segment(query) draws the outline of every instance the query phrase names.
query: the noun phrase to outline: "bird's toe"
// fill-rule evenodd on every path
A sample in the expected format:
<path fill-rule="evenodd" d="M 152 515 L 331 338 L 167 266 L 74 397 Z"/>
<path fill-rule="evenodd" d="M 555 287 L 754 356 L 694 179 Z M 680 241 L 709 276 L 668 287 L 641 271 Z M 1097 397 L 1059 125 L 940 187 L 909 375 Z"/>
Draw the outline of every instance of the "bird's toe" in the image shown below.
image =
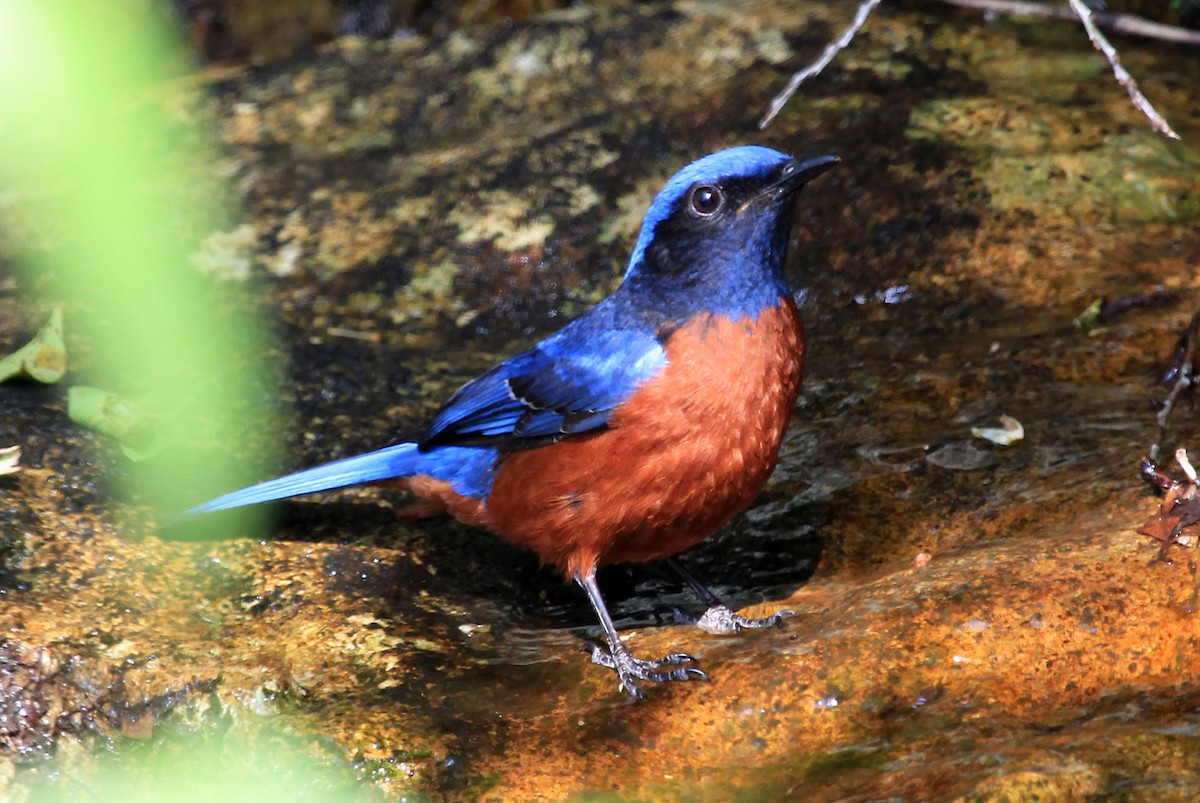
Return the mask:
<path fill-rule="evenodd" d="M 630 695 L 639 698 L 643 697 L 642 684 L 647 682 L 659 683 L 709 679 L 708 675 L 694 666 L 685 665 L 696 663 L 697 659 L 685 653 L 672 653 L 657 659 L 644 659 L 636 657 L 623 648 L 614 651 L 596 643 L 589 643 L 592 662 L 616 671 L 622 688 Z"/>
<path fill-rule="evenodd" d="M 767 617 L 758 618 L 746 617 L 734 612 L 724 605 L 716 605 L 706 610 L 704 614 L 692 622 L 707 633 L 715 635 L 721 635 L 737 633 L 745 629 L 756 629 L 770 627 L 781 627 L 784 619 L 794 615 L 794 611 L 788 610 L 781 611 Z"/>

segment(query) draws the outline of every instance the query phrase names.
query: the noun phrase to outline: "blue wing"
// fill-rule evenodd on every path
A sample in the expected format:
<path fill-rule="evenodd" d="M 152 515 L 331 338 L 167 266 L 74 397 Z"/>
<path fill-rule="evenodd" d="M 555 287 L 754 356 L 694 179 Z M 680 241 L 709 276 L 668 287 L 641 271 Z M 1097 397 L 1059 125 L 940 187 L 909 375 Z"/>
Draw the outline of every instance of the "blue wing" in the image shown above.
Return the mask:
<path fill-rule="evenodd" d="M 587 316 L 531 349 L 508 360 L 458 390 L 434 418 L 419 440 L 422 448 L 446 444 L 510 444 L 535 443 L 595 429 L 606 425 L 614 408 L 627 399 L 640 385 L 658 373 L 668 360 L 654 332 L 641 327 L 624 327 L 602 315 Z"/>

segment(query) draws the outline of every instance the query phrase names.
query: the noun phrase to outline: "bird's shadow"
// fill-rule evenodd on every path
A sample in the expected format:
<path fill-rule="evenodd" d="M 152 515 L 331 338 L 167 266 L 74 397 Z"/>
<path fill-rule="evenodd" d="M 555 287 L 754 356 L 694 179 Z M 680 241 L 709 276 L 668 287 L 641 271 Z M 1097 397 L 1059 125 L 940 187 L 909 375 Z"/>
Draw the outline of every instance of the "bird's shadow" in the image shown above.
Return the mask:
<path fill-rule="evenodd" d="M 317 502 L 288 501 L 268 506 L 252 532 L 229 524 L 240 520 L 223 513 L 174 522 L 160 534 L 172 540 L 249 537 L 306 543 L 338 544 L 354 550 L 377 548 L 395 550 L 394 560 L 432 567 L 434 572 L 393 571 L 391 583 L 404 584 L 418 577 L 423 590 L 461 602 L 466 598 L 484 601 L 490 609 L 502 612 L 512 627 L 575 630 L 582 635 L 599 636 L 599 628 L 585 595 L 553 568 L 539 565 L 535 556 L 486 532 L 443 517 L 415 520 L 403 518 L 390 506 L 363 501 L 324 500 Z M 782 523 L 756 524 L 741 516 L 718 533 L 680 555 L 690 572 L 731 608 L 786 598 L 809 579 L 821 558 L 820 504 L 812 504 Z M 604 566 L 598 580 L 618 628 L 673 623 L 675 610 L 698 616 L 705 606 L 677 574 L 663 562 Z M 360 590 L 345 580 L 342 592 L 402 599 L 408 588 L 381 588 L 378 579 L 368 579 Z"/>

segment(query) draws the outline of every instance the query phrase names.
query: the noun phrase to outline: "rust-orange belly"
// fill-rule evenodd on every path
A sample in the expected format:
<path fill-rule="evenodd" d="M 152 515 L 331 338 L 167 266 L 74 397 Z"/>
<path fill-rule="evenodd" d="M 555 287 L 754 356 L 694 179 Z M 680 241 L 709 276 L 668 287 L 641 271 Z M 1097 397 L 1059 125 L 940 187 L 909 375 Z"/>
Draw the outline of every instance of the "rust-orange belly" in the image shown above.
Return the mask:
<path fill-rule="evenodd" d="M 786 298 L 778 307 L 761 312 L 756 321 L 703 316 L 675 332 L 665 346 L 669 363 L 660 375 L 643 386 L 614 413 L 606 430 L 505 456 L 477 523 L 486 525 L 510 541 L 530 549 L 568 575 L 584 573 L 601 563 L 651 560 L 673 555 L 710 535 L 753 501 L 775 465 L 778 449 L 799 389 L 803 358 L 803 336 L 799 313 Z"/>

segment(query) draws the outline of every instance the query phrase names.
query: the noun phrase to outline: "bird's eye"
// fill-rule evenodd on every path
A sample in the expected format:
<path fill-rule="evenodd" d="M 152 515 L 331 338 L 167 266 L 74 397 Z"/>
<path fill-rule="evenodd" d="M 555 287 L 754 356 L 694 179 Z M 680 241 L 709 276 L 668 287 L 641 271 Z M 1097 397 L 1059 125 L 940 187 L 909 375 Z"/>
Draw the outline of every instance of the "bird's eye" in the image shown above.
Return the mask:
<path fill-rule="evenodd" d="M 690 196 L 690 207 L 694 213 L 702 217 L 712 217 L 720 208 L 724 199 L 723 193 L 717 187 L 710 185 L 699 185 L 692 190 Z"/>

